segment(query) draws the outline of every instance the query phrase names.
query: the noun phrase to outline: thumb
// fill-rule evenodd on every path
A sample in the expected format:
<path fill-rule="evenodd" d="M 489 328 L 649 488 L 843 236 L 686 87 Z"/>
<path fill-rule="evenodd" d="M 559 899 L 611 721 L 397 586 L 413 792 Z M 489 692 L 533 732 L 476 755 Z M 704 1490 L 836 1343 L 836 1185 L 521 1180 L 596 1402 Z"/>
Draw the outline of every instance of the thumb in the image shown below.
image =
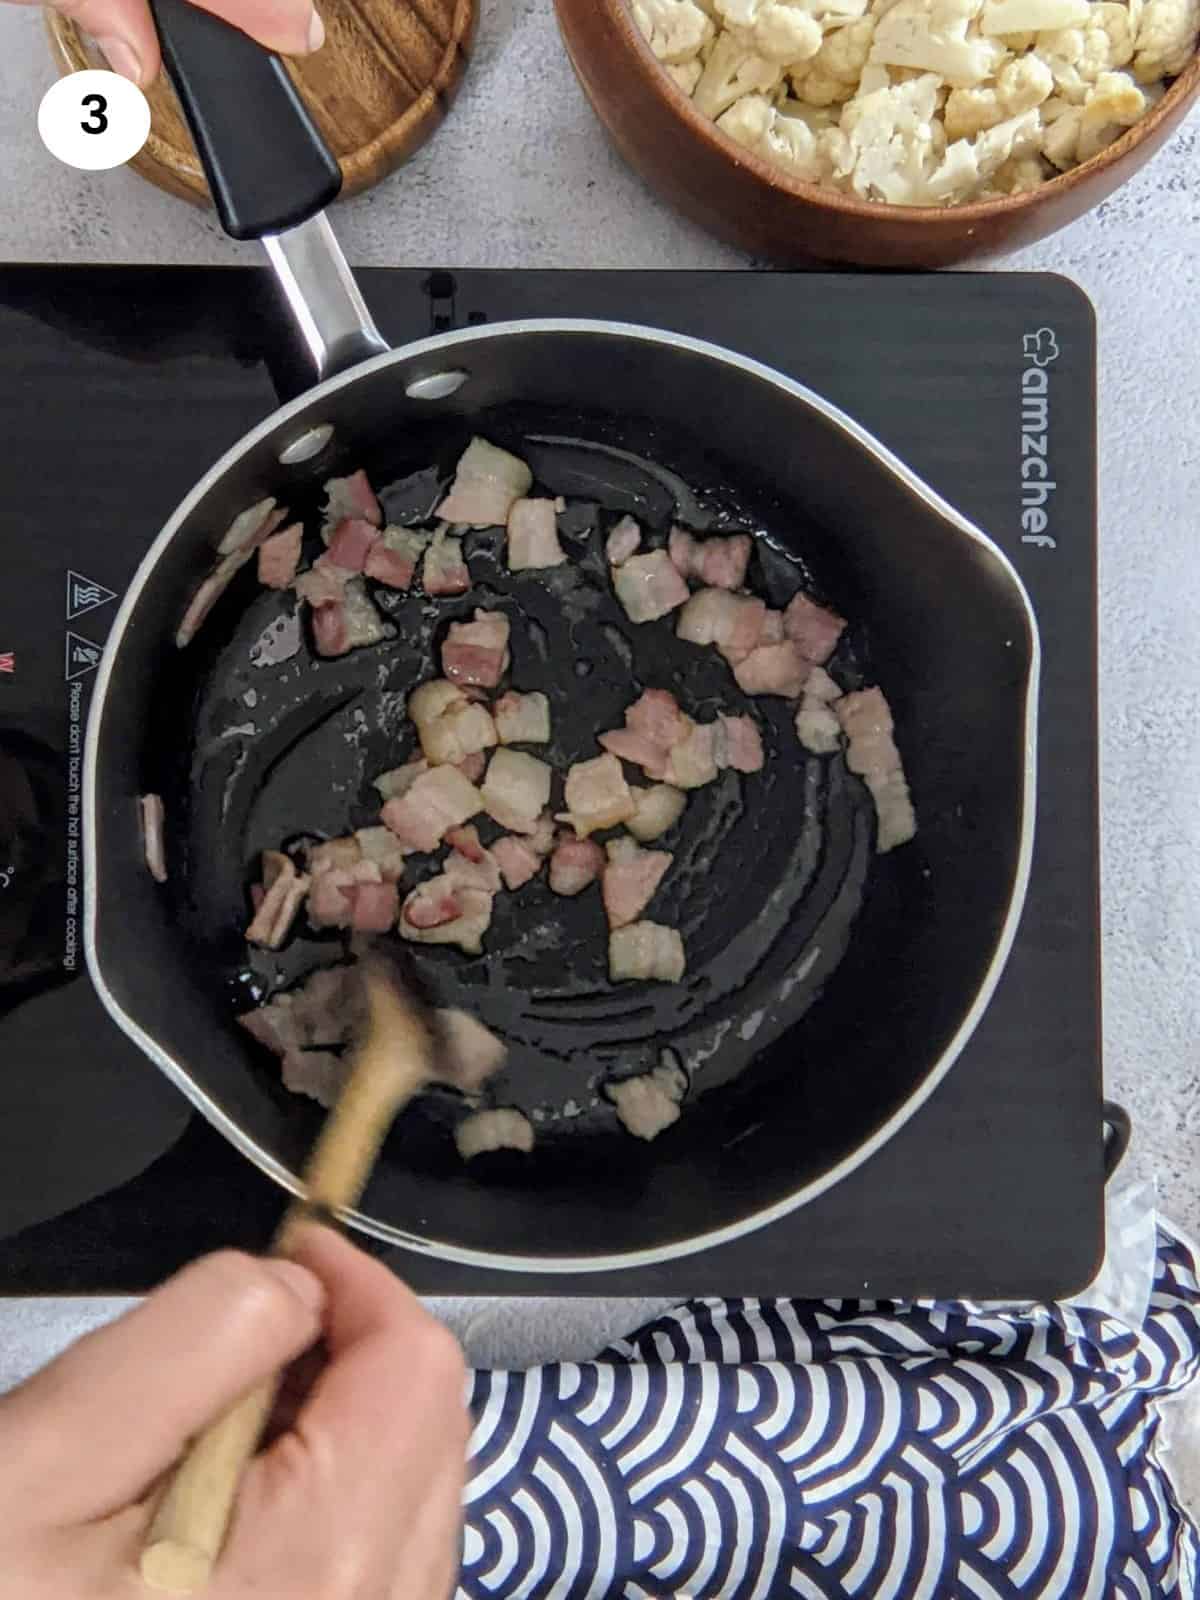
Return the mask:
<path fill-rule="evenodd" d="M 318 1338 L 325 1292 L 319 1278 L 298 1264 L 222 1251 L 184 1269 L 124 1318 L 86 1337 L 0 1403 L 0 1456 L 21 1461 L 21 1513 L 27 1520 L 60 1527 L 105 1516 L 137 1500 L 178 1457 L 187 1440 L 249 1390 L 297 1356 Z"/>

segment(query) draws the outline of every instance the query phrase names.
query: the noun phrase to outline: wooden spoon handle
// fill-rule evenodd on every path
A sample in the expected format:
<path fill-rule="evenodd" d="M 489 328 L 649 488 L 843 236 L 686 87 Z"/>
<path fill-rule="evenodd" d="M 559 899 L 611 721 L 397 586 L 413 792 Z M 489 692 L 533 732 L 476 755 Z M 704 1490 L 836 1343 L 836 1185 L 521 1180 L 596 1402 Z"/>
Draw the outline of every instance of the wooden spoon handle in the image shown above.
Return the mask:
<path fill-rule="evenodd" d="M 156 1510 L 140 1560 L 141 1578 L 152 1588 L 191 1595 L 206 1586 L 223 1544 L 243 1472 L 257 1450 L 279 1389 L 280 1375 L 276 1375 L 246 1395 L 188 1446 Z M 350 1078 L 325 1123 L 306 1170 L 307 1199 L 290 1205 L 272 1247 L 274 1255 L 288 1255 L 297 1226 L 312 1217 L 314 1207 L 324 1214 L 351 1207 L 357 1202 L 373 1167 L 379 1149 L 398 1111 L 428 1080 L 428 1066 L 424 1050 L 397 1052 L 394 1041 L 370 1041 L 357 1059 Z"/>

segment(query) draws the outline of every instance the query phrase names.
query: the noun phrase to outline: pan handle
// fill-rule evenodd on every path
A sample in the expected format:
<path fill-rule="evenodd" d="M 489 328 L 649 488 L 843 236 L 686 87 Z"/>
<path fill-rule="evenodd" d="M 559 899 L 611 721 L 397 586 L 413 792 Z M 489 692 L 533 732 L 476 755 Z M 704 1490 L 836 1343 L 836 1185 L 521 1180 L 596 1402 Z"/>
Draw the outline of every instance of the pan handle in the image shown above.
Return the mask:
<path fill-rule="evenodd" d="M 341 189 L 341 169 L 280 60 L 241 31 L 186 0 L 150 0 L 164 59 L 200 157 L 223 229 L 236 240 L 258 239 L 263 242 L 293 317 L 323 379 L 389 349 L 368 310 L 323 211 Z"/>

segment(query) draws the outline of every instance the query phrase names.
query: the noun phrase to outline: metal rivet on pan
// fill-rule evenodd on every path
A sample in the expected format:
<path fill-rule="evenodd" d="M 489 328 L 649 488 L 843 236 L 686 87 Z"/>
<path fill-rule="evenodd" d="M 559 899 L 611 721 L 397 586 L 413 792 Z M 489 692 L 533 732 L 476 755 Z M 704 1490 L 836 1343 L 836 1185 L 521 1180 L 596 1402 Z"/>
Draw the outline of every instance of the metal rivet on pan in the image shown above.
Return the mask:
<path fill-rule="evenodd" d="M 415 379 L 406 385 L 405 394 L 411 398 L 425 400 L 437 400 L 449 397 L 458 391 L 467 381 L 469 374 L 461 370 L 450 370 Z"/>
<path fill-rule="evenodd" d="M 334 428 L 329 424 L 323 424 L 306 430 L 286 445 L 278 454 L 279 463 L 287 466 L 301 464 L 310 460 L 322 451 L 333 436 Z"/>

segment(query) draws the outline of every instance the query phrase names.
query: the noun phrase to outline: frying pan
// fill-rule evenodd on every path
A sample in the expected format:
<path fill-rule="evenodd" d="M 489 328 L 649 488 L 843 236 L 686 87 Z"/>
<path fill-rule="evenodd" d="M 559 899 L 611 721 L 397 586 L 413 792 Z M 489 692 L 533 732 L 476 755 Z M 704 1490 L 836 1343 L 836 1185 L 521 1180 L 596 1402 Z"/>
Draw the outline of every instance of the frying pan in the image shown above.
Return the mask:
<path fill-rule="evenodd" d="M 657 532 L 676 517 L 697 528 L 755 531 L 754 585 L 778 605 L 803 584 L 854 621 L 835 664 L 845 683 L 880 682 L 892 706 L 921 829 L 913 845 L 877 857 L 869 798 L 841 761 L 805 757 L 782 703 L 756 702 L 769 757 L 760 778 L 725 777 L 691 798 L 655 915 L 682 928 L 690 967 L 681 986 L 607 983 L 603 917 L 593 892 L 567 903 L 539 885 L 499 900 L 484 958 L 424 951 L 427 978 L 505 1037 L 512 1053 L 495 1100 L 524 1107 L 538 1129 L 534 1156 L 461 1164 L 449 1132 L 462 1104 L 433 1093 L 395 1129 L 352 1225 L 398 1245 L 492 1268 L 576 1272 L 660 1261 L 734 1238 L 805 1203 L 869 1157 L 920 1107 L 962 1052 L 998 983 L 1022 911 L 1033 841 L 1039 639 L 1028 597 L 1004 554 L 854 422 L 802 385 L 725 349 L 653 329 L 599 322 L 531 321 L 471 328 L 387 351 L 321 212 L 336 191 L 336 168 L 276 60 L 184 0 L 157 0 L 159 31 L 227 232 L 262 239 L 320 381 L 251 431 L 203 476 L 151 545 L 116 618 L 94 695 L 84 767 L 88 964 L 112 1017 L 238 1149 L 291 1191 L 319 1113 L 281 1088 L 276 1067 L 234 1023 L 234 1014 L 339 952 L 302 932 L 281 955 L 246 957 L 246 890 L 258 851 L 305 833 L 337 834 L 375 820 L 370 777 L 407 758 L 403 696 L 429 669 L 448 620 L 484 603 L 513 620 L 514 686 L 550 693 L 556 767 L 597 752 L 594 739 L 646 685 L 672 688 L 700 716 L 748 709 L 719 659 L 676 642 L 668 624 L 631 629 L 609 596 L 597 547 L 608 519 L 630 509 Z M 420 515 L 474 432 L 525 454 L 544 490 L 573 497 L 565 537 L 573 560 L 553 575 L 508 575 L 493 529 L 468 546 L 475 587 L 460 603 L 381 593 L 392 637 L 337 661 L 314 658 L 289 598 L 261 591 L 244 571 L 182 652 L 173 634 L 232 517 L 269 493 L 313 524 L 326 477 L 364 466 L 393 519 Z M 623 1135 L 599 1087 L 604 1078 L 647 1069 L 669 1048 L 689 1071 L 683 1118 L 651 1146 Z M 170 881 L 158 886 L 144 867 L 136 797 L 146 791 L 164 795 Z"/>

